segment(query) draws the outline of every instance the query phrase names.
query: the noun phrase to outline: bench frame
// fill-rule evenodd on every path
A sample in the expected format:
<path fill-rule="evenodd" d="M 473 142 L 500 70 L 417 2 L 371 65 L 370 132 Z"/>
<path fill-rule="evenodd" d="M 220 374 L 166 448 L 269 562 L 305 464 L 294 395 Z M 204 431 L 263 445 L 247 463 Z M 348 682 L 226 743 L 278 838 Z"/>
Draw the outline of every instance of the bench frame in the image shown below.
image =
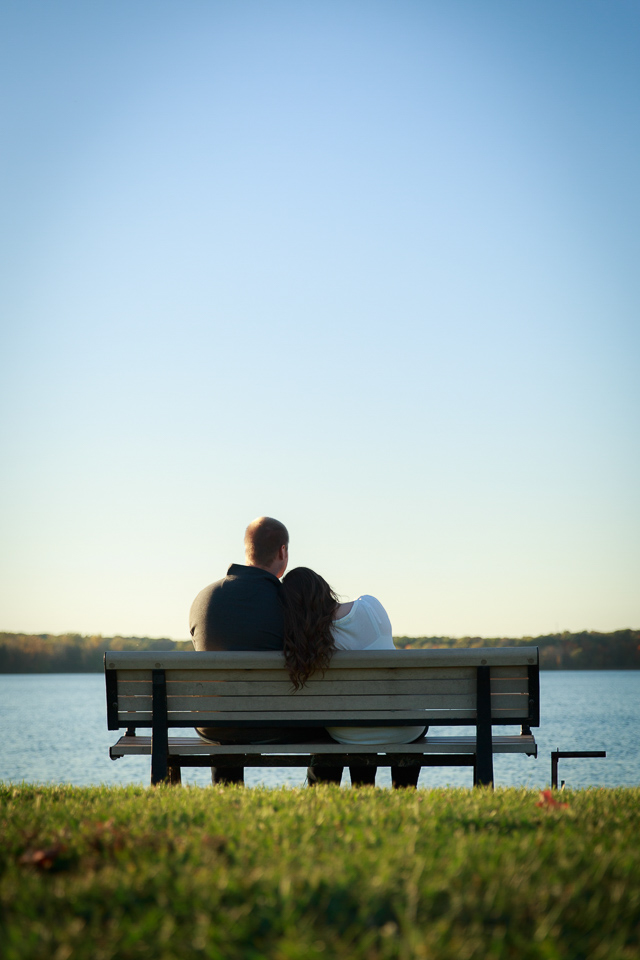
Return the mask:
<path fill-rule="evenodd" d="M 381 663 L 410 667 L 414 660 L 421 665 L 474 667 L 476 706 L 472 716 L 451 716 L 435 721 L 436 726 L 475 726 L 475 736 L 428 736 L 412 744 L 347 745 L 338 743 L 309 743 L 221 746 L 196 738 L 168 738 L 169 727 L 192 728 L 211 724 L 197 718 L 168 718 L 166 671 L 175 668 L 197 672 L 206 663 L 210 668 L 222 660 L 243 670 L 260 669 L 273 654 L 148 652 L 142 653 L 107 651 L 104 658 L 106 683 L 108 730 L 126 729 L 126 734 L 109 750 L 112 760 L 129 755 L 151 755 L 151 784 L 180 783 L 180 767 L 251 767 L 308 766 L 310 753 L 336 765 L 395 766 L 473 766 L 473 785 L 493 785 L 493 753 L 517 752 L 537 757 L 537 746 L 530 729 L 540 725 L 539 656 L 538 647 L 510 647 L 446 650 L 358 652 L 339 652 L 333 656 L 337 665 Z M 528 669 L 527 715 L 492 717 L 491 692 L 491 666 L 512 666 L 514 661 Z M 120 709 L 118 699 L 118 670 L 150 670 L 152 689 L 152 716 L 147 714 L 141 719 Z M 277 712 L 264 711 L 251 720 L 214 720 L 216 726 L 256 726 L 256 719 L 262 726 L 293 727 L 358 726 L 367 725 L 365 720 L 321 719 L 279 719 Z M 520 736 L 493 736 L 492 726 L 517 723 L 520 727 Z M 387 726 L 416 724 L 415 711 L 413 717 L 397 720 L 385 718 L 382 722 Z M 151 738 L 137 736 L 137 729 L 151 727 Z M 433 718 L 424 721 L 434 726 Z"/>

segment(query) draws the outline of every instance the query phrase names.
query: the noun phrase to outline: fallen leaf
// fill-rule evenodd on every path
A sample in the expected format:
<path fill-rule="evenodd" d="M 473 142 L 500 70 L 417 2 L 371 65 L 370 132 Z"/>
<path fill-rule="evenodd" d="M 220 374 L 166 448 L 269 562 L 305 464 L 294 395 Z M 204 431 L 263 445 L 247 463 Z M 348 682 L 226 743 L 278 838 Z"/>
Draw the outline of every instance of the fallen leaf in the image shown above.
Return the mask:
<path fill-rule="evenodd" d="M 540 799 L 536 804 L 537 807 L 551 809 L 568 808 L 569 804 L 566 802 L 559 802 L 554 796 L 552 790 L 549 789 L 540 791 Z"/>
<path fill-rule="evenodd" d="M 25 851 L 19 859 L 19 863 L 23 865 L 33 866 L 41 870 L 50 870 L 53 868 L 62 866 L 62 861 L 61 859 L 67 850 L 66 846 L 62 844 L 57 844 L 50 847 Z"/>

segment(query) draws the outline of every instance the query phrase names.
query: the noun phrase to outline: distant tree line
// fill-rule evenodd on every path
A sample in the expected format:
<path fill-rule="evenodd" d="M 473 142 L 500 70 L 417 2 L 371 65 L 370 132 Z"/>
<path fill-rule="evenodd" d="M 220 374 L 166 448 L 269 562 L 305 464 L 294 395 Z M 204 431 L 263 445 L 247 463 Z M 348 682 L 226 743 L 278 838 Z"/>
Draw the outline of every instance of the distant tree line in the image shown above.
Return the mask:
<path fill-rule="evenodd" d="M 586 631 L 575 633 L 566 632 L 535 637 L 512 638 L 446 637 L 394 638 L 397 647 L 406 649 L 488 647 L 532 645 L 540 647 L 540 661 L 542 669 L 640 669 L 640 630 L 625 629 L 609 633 Z M 82 636 L 78 634 L 36 635 L 0 633 L 0 673 L 74 673 L 101 672 L 103 668 L 103 655 L 106 650 L 193 650 L 191 641 L 176 641 L 166 638 L 104 637 L 100 635 Z"/>
<path fill-rule="evenodd" d="M 191 641 L 175 641 L 165 638 L 105 637 L 100 635 L 86 636 L 74 634 L 50 635 L 46 634 L 36 635 L 0 633 L 0 673 L 79 673 L 102 672 L 104 651 L 109 650 L 194 650 Z"/>
<path fill-rule="evenodd" d="M 494 647 L 509 646 L 538 646 L 540 651 L 540 664 L 542 669 L 569 670 L 640 669 L 640 630 L 624 629 L 608 633 L 585 631 L 575 633 L 565 632 L 534 637 L 512 638 L 448 637 L 394 638 L 396 645 L 405 649 Z"/>

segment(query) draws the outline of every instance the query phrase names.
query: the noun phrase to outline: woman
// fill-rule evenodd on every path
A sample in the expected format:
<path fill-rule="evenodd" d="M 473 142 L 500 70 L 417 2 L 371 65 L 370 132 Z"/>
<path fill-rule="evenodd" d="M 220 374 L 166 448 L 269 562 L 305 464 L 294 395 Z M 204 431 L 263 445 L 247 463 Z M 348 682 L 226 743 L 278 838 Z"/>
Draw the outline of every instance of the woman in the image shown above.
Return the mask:
<path fill-rule="evenodd" d="M 354 601 L 342 603 L 325 580 L 309 568 L 299 567 L 290 571 L 282 580 L 282 594 L 284 602 L 284 653 L 286 665 L 295 688 L 301 688 L 314 672 L 327 670 L 334 650 L 367 650 L 394 649 L 390 620 L 381 603 L 375 597 L 363 596 Z M 429 729 L 423 725 L 406 727 L 367 726 L 363 727 L 328 727 L 327 731 L 335 741 L 346 744 L 409 743 L 418 739 Z M 342 768 L 327 764 L 319 764 L 312 758 L 308 782 L 341 782 Z M 393 786 L 416 786 L 421 767 L 392 767 Z M 350 766 L 352 785 L 374 784 L 376 767 Z"/>

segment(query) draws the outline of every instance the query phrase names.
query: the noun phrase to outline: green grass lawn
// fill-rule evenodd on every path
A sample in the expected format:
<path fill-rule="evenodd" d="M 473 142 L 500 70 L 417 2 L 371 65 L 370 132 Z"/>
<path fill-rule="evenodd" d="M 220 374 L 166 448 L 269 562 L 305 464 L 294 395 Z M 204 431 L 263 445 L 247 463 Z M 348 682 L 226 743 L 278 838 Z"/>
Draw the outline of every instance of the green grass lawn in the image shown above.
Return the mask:
<path fill-rule="evenodd" d="M 144 788 L 0 787 L 0 952 L 4 959 L 85 960 L 144 958 L 276 960 L 423 958 L 518 958 L 609 960 L 640 957 L 640 789 L 601 789 L 554 795 L 568 807 L 538 806 L 539 793 L 517 789 L 404 791 L 338 789 Z"/>

